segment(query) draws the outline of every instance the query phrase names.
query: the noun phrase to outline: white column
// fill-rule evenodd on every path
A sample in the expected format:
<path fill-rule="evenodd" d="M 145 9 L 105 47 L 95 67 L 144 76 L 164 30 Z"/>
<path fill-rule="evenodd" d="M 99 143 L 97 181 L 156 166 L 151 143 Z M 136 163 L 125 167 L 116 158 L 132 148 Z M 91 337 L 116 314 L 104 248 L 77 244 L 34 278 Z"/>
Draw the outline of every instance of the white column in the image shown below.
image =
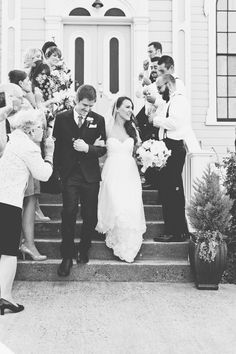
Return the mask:
<path fill-rule="evenodd" d="M 131 55 L 131 63 L 133 63 L 132 68 L 133 66 L 133 72 L 131 76 L 133 78 L 131 86 L 131 92 L 136 92 L 138 87 L 138 75 L 142 70 L 142 66 L 143 60 L 147 58 L 147 48 L 149 36 L 148 27 L 149 21 L 149 17 L 133 17 L 133 52 L 133 58 Z M 135 112 L 136 114 L 141 103 L 139 99 L 135 96 L 133 97 L 135 108 Z"/>
<path fill-rule="evenodd" d="M 21 67 L 21 0 L 2 0 L 2 51 L 1 74 L 1 82 L 5 82 L 8 81 L 8 71 Z"/>
<path fill-rule="evenodd" d="M 190 103 L 191 101 L 191 1 L 187 0 L 173 0 L 172 13 L 172 30 L 173 52 L 173 56 L 175 63 L 175 70 L 177 74 L 185 83 L 187 95 Z"/>

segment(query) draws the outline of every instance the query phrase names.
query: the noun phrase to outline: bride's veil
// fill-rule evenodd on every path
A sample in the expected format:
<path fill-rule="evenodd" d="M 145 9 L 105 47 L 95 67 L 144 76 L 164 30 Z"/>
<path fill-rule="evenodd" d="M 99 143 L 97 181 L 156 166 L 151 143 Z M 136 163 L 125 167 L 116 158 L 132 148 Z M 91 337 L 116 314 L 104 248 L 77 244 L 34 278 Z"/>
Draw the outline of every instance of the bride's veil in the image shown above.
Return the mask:
<path fill-rule="evenodd" d="M 110 134 L 114 124 L 117 111 L 116 104 L 117 104 L 117 100 L 115 100 L 115 102 L 110 106 L 108 111 L 106 115 L 105 116 L 105 124 L 107 138 Z"/>

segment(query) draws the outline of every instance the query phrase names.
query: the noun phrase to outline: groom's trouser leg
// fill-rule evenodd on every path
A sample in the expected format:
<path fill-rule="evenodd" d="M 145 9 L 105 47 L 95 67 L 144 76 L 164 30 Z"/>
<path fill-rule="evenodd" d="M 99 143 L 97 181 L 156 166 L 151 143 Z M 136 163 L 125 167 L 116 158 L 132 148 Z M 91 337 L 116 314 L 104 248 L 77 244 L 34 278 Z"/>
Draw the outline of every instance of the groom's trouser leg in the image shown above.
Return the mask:
<path fill-rule="evenodd" d="M 99 183 L 87 183 L 85 182 L 81 184 L 80 192 L 81 210 L 81 214 L 83 222 L 82 227 L 81 234 L 80 236 L 81 240 L 79 245 L 79 249 L 81 253 L 87 253 L 91 245 L 92 238 L 95 233 L 95 228 L 97 224 L 97 209 L 98 199 Z"/>
<path fill-rule="evenodd" d="M 170 139 L 166 139 L 166 144 L 168 148 L 172 151 L 171 156 L 168 158 L 166 167 L 165 167 L 160 171 L 159 180 L 159 189 L 160 197 L 162 204 L 163 213 L 163 217 L 165 224 L 165 234 L 173 234 L 180 235 L 188 232 L 188 229 L 185 214 L 185 199 L 183 186 L 182 173 L 186 155 L 186 151 L 182 142 L 180 141 L 175 141 Z"/>
<path fill-rule="evenodd" d="M 61 215 L 62 217 L 61 231 L 62 235 L 62 240 L 60 249 L 62 258 L 74 258 L 76 254 L 75 244 L 74 242 L 75 232 L 76 220 L 78 211 L 79 191 L 79 185 L 71 185 L 65 182 L 63 189 L 62 195 L 63 203 L 63 207 Z"/>

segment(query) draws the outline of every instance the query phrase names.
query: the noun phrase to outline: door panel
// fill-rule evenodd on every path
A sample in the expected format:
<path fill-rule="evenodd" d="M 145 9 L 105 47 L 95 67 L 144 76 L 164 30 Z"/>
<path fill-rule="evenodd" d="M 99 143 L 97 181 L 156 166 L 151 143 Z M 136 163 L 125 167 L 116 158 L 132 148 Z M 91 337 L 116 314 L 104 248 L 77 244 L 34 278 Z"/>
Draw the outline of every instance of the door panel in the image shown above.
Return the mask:
<path fill-rule="evenodd" d="M 130 75 L 131 71 L 130 38 L 130 27 L 126 25 L 122 26 L 100 25 L 64 25 L 64 54 L 65 60 L 72 72 L 73 79 L 80 85 L 84 83 L 91 84 L 96 88 L 98 96 L 96 105 L 94 108 L 99 113 L 103 115 L 107 112 L 115 98 L 121 95 L 125 95 L 130 96 L 131 92 L 131 80 Z"/>

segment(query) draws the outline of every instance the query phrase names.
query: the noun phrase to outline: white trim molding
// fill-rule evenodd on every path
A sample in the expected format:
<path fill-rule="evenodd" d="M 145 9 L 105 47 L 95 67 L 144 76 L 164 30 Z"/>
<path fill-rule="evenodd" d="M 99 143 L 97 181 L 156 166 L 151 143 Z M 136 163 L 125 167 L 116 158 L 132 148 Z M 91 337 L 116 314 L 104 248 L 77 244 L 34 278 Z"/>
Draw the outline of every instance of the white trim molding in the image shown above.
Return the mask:
<path fill-rule="evenodd" d="M 209 75 L 209 106 L 207 112 L 205 124 L 211 126 L 211 125 L 216 126 L 235 126 L 235 122 L 217 122 L 217 112 L 216 107 L 217 103 L 216 80 L 216 10 L 217 0 L 204 0 L 204 13 L 208 18 L 208 53 Z"/>
<path fill-rule="evenodd" d="M 22 0 L 2 0 L 2 26 L 1 41 L 3 50 L 1 62 L 1 82 L 5 82 L 8 81 L 8 71 L 21 67 L 21 6 Z M 9 39 L 10 35 L 10 31 L 13 35 L 11 39 L 14 42 L 10 43 Z M 15 11 L 11 11 L 12 8 Z"/>
<path fill-rule="evenodd" d="M 190 103 L 191 101 L 191 44 L 191 1 L 187 0 L 172 0 L 172 38 L 173 52 L 173 56 L 175 63 L 175 71 L 185 83 L 187 95 Z"/>

